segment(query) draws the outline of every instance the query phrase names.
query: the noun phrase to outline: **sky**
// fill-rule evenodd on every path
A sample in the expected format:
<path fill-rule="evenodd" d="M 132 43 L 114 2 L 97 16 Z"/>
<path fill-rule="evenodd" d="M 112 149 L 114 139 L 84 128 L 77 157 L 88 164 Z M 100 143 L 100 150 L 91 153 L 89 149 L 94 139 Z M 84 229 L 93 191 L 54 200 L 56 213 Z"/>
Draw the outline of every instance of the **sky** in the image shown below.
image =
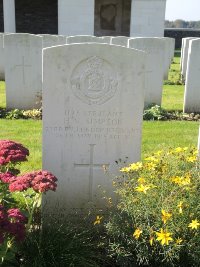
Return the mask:
<path fill-rule="evenodd" d="M 194 21 L 200 20 L 200 0 L 167 0 L 166 13 L 166 20 L 173 20 L 180 19 L 184 20 L 189 21 L 193 20 Z"/>

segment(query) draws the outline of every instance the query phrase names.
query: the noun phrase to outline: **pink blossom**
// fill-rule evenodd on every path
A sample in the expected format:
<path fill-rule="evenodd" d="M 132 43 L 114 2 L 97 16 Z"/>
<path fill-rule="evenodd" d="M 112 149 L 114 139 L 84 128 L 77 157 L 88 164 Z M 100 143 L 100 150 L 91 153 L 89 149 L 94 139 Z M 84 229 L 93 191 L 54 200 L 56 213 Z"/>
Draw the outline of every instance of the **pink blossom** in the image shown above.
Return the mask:
<path fill-rule="evenodd" d="M 18 162 L 25 161 L 27 160 L 27 156 L 29 156 L 29 150 L 26 148 L 21 144 L 13 141 L 7 140 L 0 140 L 0 165 L 4 165 L 10 162 Z"/>
<path fill-rule="evenodd" d="M 27 223 L 27 219 L 21 212 L 18 208 L 11 208 L 13 209 L 9 209 L 7 212 L 8 216 L 8 218 L 13 219 L 14 219 L 15 222 L 23 222 Z"/>
<path fill-rule="evenodd" d="M 28 189 L 29 188 L 33 188 L 34 191 L 42 193 L 42 192 L 46 192 L 49 190 L 55 191 L 57 186 L 56 182 L 57 180 L 57 178 L 51 173 L 47 171 L 33 171 L 35 172 L 31 172 L 18 177 L 12 182 L 11 182 L 9 186 L 9 190 L 12 192 L 17 191 L 23 191 Z"/>
<path fill-rule="evenodd" d="M 4 183 L 8 183 L 13 182 L 16 178 L 11 172 L 8 172 L 4 173 L 0 173 L 0 180 Z"/>
<path fill-rule="evenodd" d="M 27 222 L 27 218 L 22 214 L 20 210 L 16 208 L 10 209 L 7 211 L 1 204 L 0 207 L 0 244 L 2 244 L 7 235 L 12 235 L 18 241 L 23 241 L 25 237 L 25 223 Z"/>
<path fill-rule="evenodd" d="M 24 191 L 31 187 L 31 179 L 32 181 L 31 177 L 28 177 L 24 175 L 22 176 L 15 177 L 17 178 L 12 182 L 11 182 L 9 186 L 9 190 L 12 192 L 19 191 Z"/>

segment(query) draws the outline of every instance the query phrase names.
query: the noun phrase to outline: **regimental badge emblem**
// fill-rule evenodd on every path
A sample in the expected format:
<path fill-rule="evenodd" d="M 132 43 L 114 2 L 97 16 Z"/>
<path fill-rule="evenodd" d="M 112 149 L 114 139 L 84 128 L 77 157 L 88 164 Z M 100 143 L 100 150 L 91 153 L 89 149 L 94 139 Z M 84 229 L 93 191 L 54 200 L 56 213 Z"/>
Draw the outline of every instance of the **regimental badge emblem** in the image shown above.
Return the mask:
<path fill-rule="evenodd" d="M 96 56 L 93 56 L 79 63 L 75 68 L 72 73 L 71 78 L 71 87 L 74 95 L 79 98 L 83 102 L 89 104 L 89 105 L 96 104 L 100 105 L 106 102 L 114 96 L 117 90 L 118 86 L 117 76 L 111 64 L 104 60 Z"/>

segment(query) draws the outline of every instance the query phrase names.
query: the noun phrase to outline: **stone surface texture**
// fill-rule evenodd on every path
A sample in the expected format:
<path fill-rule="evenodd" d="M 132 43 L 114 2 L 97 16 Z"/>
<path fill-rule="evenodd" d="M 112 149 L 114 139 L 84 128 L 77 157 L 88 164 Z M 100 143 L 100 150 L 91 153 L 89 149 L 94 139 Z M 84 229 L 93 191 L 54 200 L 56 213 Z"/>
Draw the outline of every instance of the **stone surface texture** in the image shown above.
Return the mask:
<path fill-rule="evenodd" d="M 131 23 L 130 36 L 133 37 L 163 37 L 164 35 L 164 26 L 165 16 L 166 4 L 166 0 L 133 0 L 132 2 Z"/>
<path fill-rule="evenodd" d="M 78 35 L 76 36 L 71 36 L 67 37 L 67 44 L 78 43 L 88 43 L 92 42 L 99 43 L 107 43 L 109 42 L 105 39 L 94 36 L 84 35 Z"/>
<path fill-rule="evenodd" d="M 58 35 L 57 35 L 44 34 L 39 36 L 42 36 L 43 40 L 43 48 L 45 48 L 53 46 L 62 45 L 66 44 L 66 38 L 67 37 Z"/>
<path fill-rule="evenodd" d="M 42 37 L 28 34 L 10 34 L 4 36 L 5 61 L 5 70 L 6 92 L 6 105 L 8 109 L 30 109 L 37 108 L 41 106 L 40 99 L 41 101 L 42 83 Z"/>
<path fill-rule="evenodd" d="M 86 0 L 82 1 L 78 0 L 58 0 L 58 33 L 61 35 L 66 35 L 70 36 L 79 35 L 93 35 L 94 33 L 94 0 Z"/>
<path fill-rule="evenodd" d="M 4 80 L 5 78 L 5 74 L 4 59 L 4 34 L 0 33 L 0 80 Z"/>
<path fill-rule="evenodd" d="M 142 38 L 133 38 L 129 40 L 129 48 L 132 48 L 144 51 L 147 53 L 147 58 L 145 68 L 145 107 L 147 107 L 152 104 L 162 105 L 161 104 L 162 96 L 163 76 L 165 60 L 165 43 L 163 39 L 155 38 L 144 38 L 140 37 Z"/>
<path fill-rule="evenodd" d="M 120 172 L 116 163 L 119 159 L 126 160 L 127 164 L 139 160 L 141 153 L 141 137 L 142 119 L 144 98 L 143 94 L 144 86 L 144 70 L 145 56 L 143 52 L 112 45 L 91 43 L 92 44 L 76 44 L 44 49 L 44 78 L 43 101 L 43 169 L 47 169 L 55 174 L 58 178 L 58 188 L 56 193 L 48 193 L 43 202 L 43 212 L 57 212 L 65 214 L 84 211 L 89 208 L 94 208 L 96 212 L 100 208 L 105 208 L 104 189 L 109 197 L 114 197 L 112 182 L 113 177 Z M 56 109 L 51 108 L 56 105 Z"/>
<path fill-rule="evenodd" d="M 111 44 L 116 45 L 125 46 L 123 47 L 128 47 L 128 42 L 130 38 L 128 37 L 122 36 L 118 36 L 116 37 L 112 37 L 111 40 Z"/>
<path fill-rule="evenodd" d="M 126 36 L 130 36 L 130 28 L 131 8 L 131 4 L 132 0 L 95 0 L 95 35 L 100 36 L 106 35 L 115 36 L 119 36 L 121 35 Z"/>
<path fill-rule="evenodd" d="M 184 38 L 183 54 L 183 55 L 181 62 L 182 60 L 181 74 L 184 81 L 186 78 L 187 66 L 188 62 L 189 50 L 189 46 L 190 40 L 197 39 L 193 37 L 187 37 L 189 38 Z"/>
<path fill-rule="evenodd" d="M 197 112 L 195 113 L 200 113 L 200 39 L 194 39 L 189 41 L 188 61 L 186 79 L 185 87 L 184 104 L 184 112 L 188 113 Z"/>

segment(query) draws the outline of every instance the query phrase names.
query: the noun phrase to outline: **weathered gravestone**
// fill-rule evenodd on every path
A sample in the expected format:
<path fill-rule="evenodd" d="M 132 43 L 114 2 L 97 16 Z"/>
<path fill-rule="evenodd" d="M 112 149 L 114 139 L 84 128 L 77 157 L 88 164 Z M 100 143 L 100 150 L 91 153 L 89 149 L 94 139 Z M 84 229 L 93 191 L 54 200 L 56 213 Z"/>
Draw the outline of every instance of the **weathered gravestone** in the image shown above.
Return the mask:
<path fill-rule="evenodd" d="M 127 158 L 129 162 L 134 162 L 140 159 L 142 116 L 143 111 L 144 63 L 145 56 L 143 52 L 111 45 L 91 43 L 92 44 L 76 44 L 44 49 L 43 121 L 43 168 L 53 172 L 59 178 L 57 193 L 49 193 L 43 200 L 43 213 L 67 213 L 81 212 L 90 207 L 103 208 L 105 204 L 103 198 L 102 190 L 106 190 L 108 196 L 113 197 L 112 179 L 118 172 L 118 167 L 114 161 Z M 104 168 L 109 171 L 111 175 L 105 174 Z"/>
<path fill-rule="evenodd" d="M 128 40 L 131 38 L 123 36 L 122 36 L 118 36 L 116 37 L 112 37 L 111 40 L 111 44 L 116 45 L 125 46 L 123 47 L 128 47 Z"/>
<path fill-rule="evenodd" d="M 145 107 L 147 107 L 152 104 L 154 104 L 161 105 L 162 95 L 163 76 L 164 66 L 164 59 L 165 43 L 162 39 L 154 38 L 144 38 L 141 37 L 137 38 L 131 38 L 129 41 L 129 48 L 132 48 L 144 51 L 147 53 L 147 58 L 145 68 Z"/>
<path fill-rule="evenodd" d="M 62 45 L 66 44 L 66 38 L 65 36 L 55 35 L 45 34 L 41 34 L 43 35 L 39 35 L 43 37 L 43 48 L 51 47 L 52 46 Z"/>
<path fill-rule="evenodd" d="M 104 43 L 111 44 L 111 38 L 113 37 L 109 36 L 103 36 L 98 38 L 102 39 L 104 42 Z"/>
<path fill-rule="evenodd" d="M 164 79 L 166 80 L 168 79 L 168 75 L 172 60 L 174 56 L 175 46 L 175 39 L 171 38 L 163 37 L 164 38 L 160 38 L 158 39 L 163 40 L 165 48 L 164 51 Z"/>
<path fill-rule="evenodd" d="M 5 79 L 5 75 L 4 62 L 4 34 L 0 33 L 0 80 L 4 80 Z"/>
<path fill-rule="evenodd" d="M 189 45 L 187 70 L 185 87 L 184 104 L 184 112 L 188 113 L 197 112 L 195 113 L 200 113 L 200 39 L 192 39 L 194 40 L 190 40 Z"/>
<path fill-rule="evenodd" d="M 181 51 L 180 65 L 180 71 L 182 72 L 183 59 L 184 51 L 185 42 L 185 38 L 182 38 Z"/>
<path fill-rule="evenodd" d="M 107 43 L 109 42 L 105 39 L 94 36 L 84 35 L 78 35 L 76 36 L 71 36 L 67 37 L 67 44 L 80 43 L 88 43 L 92 42 L 99 43 Z"/>
<path fill-rule="evenodd" d="M 182 79 L 184 82 L 186 78 L 187 66 L 188 62 L 189 50 L 189 44 L 191 40 L 197 39 L 199 38 L 189 37 L 188 38 L 184 38 L 184 42 L 182 59 L 181 72 Z"/>
<path fill-rule="evenodd" d="M 5 69 L 6 91 L 6 105 L 8 109 L 28 109 L 39 108 L 41 105 L 40 101 L 42 92 L 42 37 L 34 35 L 26 34 L 10 34 L 4 36 L 5 54 Z"/>

